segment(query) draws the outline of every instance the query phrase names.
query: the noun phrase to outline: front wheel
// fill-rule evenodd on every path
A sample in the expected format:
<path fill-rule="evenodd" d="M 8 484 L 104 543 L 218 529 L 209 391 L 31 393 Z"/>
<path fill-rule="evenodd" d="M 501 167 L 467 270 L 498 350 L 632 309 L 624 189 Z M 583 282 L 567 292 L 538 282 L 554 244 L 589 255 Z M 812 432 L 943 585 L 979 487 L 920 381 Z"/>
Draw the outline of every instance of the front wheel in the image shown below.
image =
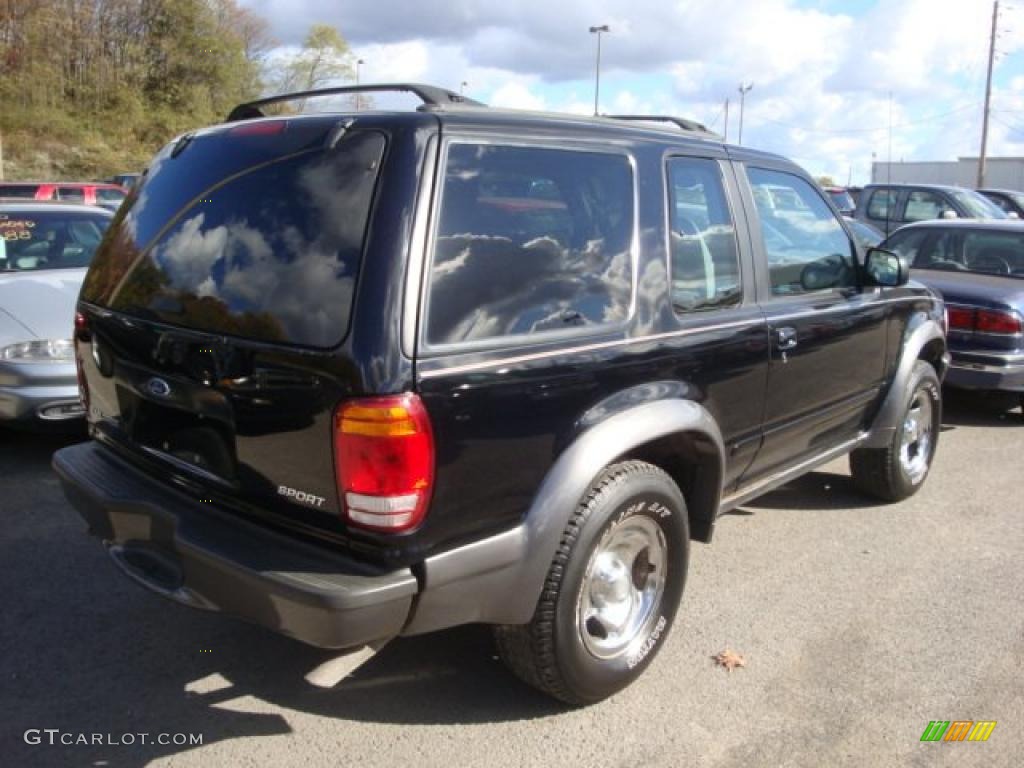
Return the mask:
<path fill-rule="evenodd" d="M 865 492 L 886 501 L 895 502 L 912 496 L 923 484 L 930 470 L 937 445 L 941 422 L 941 394 L 940 383 L 933 367 L 920 359 L 914 364 L 903 410 L 903 418 L 888 446 L 880 448 L 860 448 L 850 454 L 850 464 L 854 483 Z"/>
<path fill-rule="evenodd" d="M 661 647 L 672 624 L 684 587 L 690 547 L 685 499 L 672 479 L 662 469 L 636 460 L 608 466 L 581 501 L 565 529 L 533 617 L 529 625 L 496 627 L 497 644 L 503 660 L 523 681 L 560 700 L 576 705 L 597 702 L 626 687 L 644 671 Z"/>

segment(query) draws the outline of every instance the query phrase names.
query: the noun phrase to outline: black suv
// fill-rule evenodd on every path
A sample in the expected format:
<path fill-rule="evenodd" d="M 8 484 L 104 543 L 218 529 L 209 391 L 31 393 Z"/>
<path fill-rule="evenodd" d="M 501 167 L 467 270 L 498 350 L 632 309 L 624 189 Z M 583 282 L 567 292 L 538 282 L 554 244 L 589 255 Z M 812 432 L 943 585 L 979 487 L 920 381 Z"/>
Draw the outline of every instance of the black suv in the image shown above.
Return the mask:
<path fill-rule="evenodd" d="M 927 475 L 938 437 L 941 380 L 947 364 L 941 301 L 907 279 L 907 264 L 881 250 L 860 258 L 846 225 L 809 175 L 780 157 L 726 145 L 697 126 L 492 110 L 428 86 L 403 86 L 426 101 L 419 110 L 259 117 L 289 96 L 241 106 L 225 124 L 186 134 L 164 147 L 119 212 L 84 283 L 76 320 L 77 363 L 93 442 L 60 450 L 53 461 L 68 496 L 127 576 L 176 601 L 239 616 L 320 647 L 347 649 L 478 621 L 495 625 L 499 651 L 519 677 L 573 704 L 601 700 L 638 677 L 663 644 L 683 594 L 690 540 L 710 541 L 718 515 L 847 452 L 856 482 L 878 497 L 897 501 L 917 491 Z"/>

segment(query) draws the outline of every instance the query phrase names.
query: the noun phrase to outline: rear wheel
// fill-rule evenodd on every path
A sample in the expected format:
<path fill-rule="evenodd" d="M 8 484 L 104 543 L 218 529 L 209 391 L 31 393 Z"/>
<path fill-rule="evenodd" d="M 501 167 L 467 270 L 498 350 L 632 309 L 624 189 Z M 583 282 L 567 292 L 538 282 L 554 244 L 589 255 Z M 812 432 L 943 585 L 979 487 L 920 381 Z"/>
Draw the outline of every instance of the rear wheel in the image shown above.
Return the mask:
<path fill-rule="evenodd" d="M 862 448 L 850 453 L 850 464 L 854 483 L 863 491 L 886 501 L 899 501 L 913 495 L 923 484 L 930 470 L 936 449 L 941 421 L 941 393 L 939 380 L 931 365 L 920 360 L 915 363 L 903 410 L 903 417 L 888 446 L 880 448 Z"/>
<path fill-rule="evenodd" d="M 683 591 L 688 560 L 689 541 L 685 502 L 677 486 L 665 472 L 650 464 L 632 461 L 607 467 L 578 506 L 564 532 L 531 623 L 521 626 L 505 626 L 496 628 L 497 645 L 506 664 L 525 682 L 571 705 L 597 702 L 624 688 L 641 674 L 661 647 L 673 621 Z"/>

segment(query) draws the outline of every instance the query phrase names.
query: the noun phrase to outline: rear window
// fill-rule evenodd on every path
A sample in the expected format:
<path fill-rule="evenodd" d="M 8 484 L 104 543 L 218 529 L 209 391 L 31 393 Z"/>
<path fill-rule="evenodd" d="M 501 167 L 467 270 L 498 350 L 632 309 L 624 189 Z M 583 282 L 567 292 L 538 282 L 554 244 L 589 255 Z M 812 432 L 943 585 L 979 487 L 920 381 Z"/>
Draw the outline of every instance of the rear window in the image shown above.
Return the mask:
<path fill-rule="evenodd" d="M 630 161 L 625 155 L 532 147 L 502 146 L 457 143 L 449 148 L 438 225 L 431 267 L 426 339 L 433 345 L 484 341 L 554 331 L 568 331 L 626 321 L 632 296 L 633 182 Z"/>
<path fill-rule="evenodd" d="M 346 334 L 372 198 L 385 146 L 383 134 L 359 131 L 345 136 L 330 150 L 324 149 L 323 135 L 303 135 L 312 127 L 300 125 L 286 136 L 216 134 L 163 150 L 155 159 L 143 185 L 127 200 L 85 281 L 82 299 L 121 312 L 183 327 L 262 340 L 318 347 L 336 346 Z"/>
<path fill-rule="evenodd" d="M 111 220 L 109 215 L 81 212 L 69 213 L 56 211 L 34 212 L 5 211 L 0 208 L 0 271 L 17 272 L 88 267 Z"/>

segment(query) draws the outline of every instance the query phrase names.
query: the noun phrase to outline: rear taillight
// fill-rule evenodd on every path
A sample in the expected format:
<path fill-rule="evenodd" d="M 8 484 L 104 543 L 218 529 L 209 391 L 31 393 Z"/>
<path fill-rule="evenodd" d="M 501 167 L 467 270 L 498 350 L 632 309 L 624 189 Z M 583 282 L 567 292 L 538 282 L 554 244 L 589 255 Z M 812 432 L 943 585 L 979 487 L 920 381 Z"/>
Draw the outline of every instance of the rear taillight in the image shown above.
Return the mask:
<path fill-rule="evenodd" d="M 76 370 L 80 401 L 88 413 L 90 403 L 88 384 L 77 348 L 79 343 L 88 343 L 91 337 L 88 319 L 83 313 L 76 311 L 74 319 L 74 330 L 75 350 L 74 350 Z"/>
<path fill-rule="evenodd" d="M 977 332 L 1011 335 L 1021 334 L 1022 330 L 1021 318 L 1017 313 L 1010 311 L 984 310 L 979 309 L 976 314 L 976 323 L 975 327 Z"/>
<path fill-rule="evenodd" d="M 428 415 L 418 395 L 408 394 L 358 399 L 341 405 L 335 414 L 334 437 L 336 479 L 346 518 L 354 525 L 372 530 L 396 532 L 409 530 L 419 525 L 425 516 L 433 483 L 434 463 L 434 442 Z"/>
<path fill-rule="evenodd" d="M 1022 331 L 1022 320 L 1020 315 L 1014 311 L 964 308 L 949 308 L 949 327 L 954 330 L 1004 335 L 1020 335 Z"/>
<path fill-rule="evenodd" d="M 948 316 L 948 328 L 954 330 L 973 331 L 974 327 L 974 311 L 969 309 L 949 307 L 947 308 Z"/>

